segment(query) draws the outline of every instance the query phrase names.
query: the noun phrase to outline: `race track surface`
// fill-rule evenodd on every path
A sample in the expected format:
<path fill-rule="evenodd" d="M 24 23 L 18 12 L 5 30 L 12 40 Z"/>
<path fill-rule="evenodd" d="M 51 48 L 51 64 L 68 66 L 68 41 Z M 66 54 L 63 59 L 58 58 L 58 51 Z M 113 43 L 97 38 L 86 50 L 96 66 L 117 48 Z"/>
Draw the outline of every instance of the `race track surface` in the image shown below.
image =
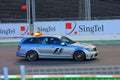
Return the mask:
<path fill-rule="evenodd" d="M 17 46 L 11 45 L 5 45 L 0 46 L 0 69 L 2 69 L 4 67 L 8 67 L 9 71 L 9 75 L 16 75 L 20 74 L 19 67 L 20 69 L 20 65 L 24 65 L 30 67 L 40 67 L 38 68 L 42 67 L 40 68 L 45 67 L 67 67 L 82 66 L 103 66 L 112 65 L 110 66 L 115 65 L 120 65 L 120 44 L 96 44 L 97 48 L 99 51 L 99 58 L 94 60 L 87 60 L 82 62 L 78 62 L 74 60 L 66 59 L 62 60 L 64 59 L 40 59 L 36 61 L 32 62 L 29 61 L 25 59 L 18 57 L 16 57 L 16 52 Z"/>

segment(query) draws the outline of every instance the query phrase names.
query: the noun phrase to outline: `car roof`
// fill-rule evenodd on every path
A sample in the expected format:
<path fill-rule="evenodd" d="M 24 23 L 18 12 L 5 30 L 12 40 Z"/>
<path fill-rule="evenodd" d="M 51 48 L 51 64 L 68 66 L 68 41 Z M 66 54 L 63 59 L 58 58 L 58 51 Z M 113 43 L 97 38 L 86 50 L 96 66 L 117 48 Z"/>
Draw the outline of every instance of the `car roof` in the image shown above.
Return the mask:
<path fill-rule="evenodd" d="M 52 34 L 45 34 L 41 36 L 38 37 L 55 37 L 60 38 L 64 35 Z M 31 36 L 29 37 L 25 37 L 28 38 L 34 38 L 36 36 Z"/>
<path fill-rule="evenodd" d="M 48 35 L 43 35 L 40 37 L 44 36 L 42 37 L 54 37 L 61 38 L 63 36 L 61 35 L 56 34 L 58 35 L 55 34 L 46 34 Z"/>

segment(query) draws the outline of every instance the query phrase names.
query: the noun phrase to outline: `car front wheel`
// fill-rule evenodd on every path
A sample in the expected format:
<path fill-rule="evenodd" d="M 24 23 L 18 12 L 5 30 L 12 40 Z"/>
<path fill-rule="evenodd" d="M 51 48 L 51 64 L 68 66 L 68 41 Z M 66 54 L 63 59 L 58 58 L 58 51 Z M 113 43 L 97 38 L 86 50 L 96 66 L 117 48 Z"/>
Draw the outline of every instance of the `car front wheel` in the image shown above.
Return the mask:
<path fill-rule="evenodd" d="M 27 56 L 26 56 L 29 61 L 34 61 L 38 59 L 38 57 L 37 52 L 33 51 L 29 51 L 27 54 Z"/>
<path fill-rule="evenodd" d="M 85 56 L 84 52 L 80 51 L 76 51 L 73 56 L 73 58 L 77 61 L 81 61 L 85 60 Z"/>

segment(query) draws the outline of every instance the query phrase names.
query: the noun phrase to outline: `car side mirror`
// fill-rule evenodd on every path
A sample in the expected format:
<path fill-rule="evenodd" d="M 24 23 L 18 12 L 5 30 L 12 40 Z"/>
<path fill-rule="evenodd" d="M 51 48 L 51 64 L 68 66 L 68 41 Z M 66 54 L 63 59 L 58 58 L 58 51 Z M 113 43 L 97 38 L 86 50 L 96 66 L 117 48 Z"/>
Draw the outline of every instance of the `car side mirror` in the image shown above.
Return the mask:
<path fill-rule="evenodd" d="M 66 46 L 66 43 L 62 42 L 61 44 L 62 46 Z"/>

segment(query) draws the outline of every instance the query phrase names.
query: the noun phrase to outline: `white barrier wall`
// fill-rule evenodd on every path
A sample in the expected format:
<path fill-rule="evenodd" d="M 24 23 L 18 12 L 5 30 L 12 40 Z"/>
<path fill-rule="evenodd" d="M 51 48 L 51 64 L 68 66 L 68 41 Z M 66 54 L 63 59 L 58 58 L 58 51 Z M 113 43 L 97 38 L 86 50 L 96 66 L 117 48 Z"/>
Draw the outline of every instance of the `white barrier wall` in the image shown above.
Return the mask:
<path fill-rule="evenodd" d="M 45 33 L 46 34 L 56 34 L 71 35 L 86 34 L 120 34 L 120 20 L 102 20 L 96 21 L 98 20 L 95 20 L 91 21 L 51 21 L 39 22 L 35 22 L 34 25 L 35 26 L 34 31 L 41 31 Z"/>
<path fill-rule="evenodd" d="M 104 35 L 102 34 L 107 35 L 116 34 L 120 34 L 120 20 L 95 20 L 91 21 L 46 21 L 34 22 L 34 31 L 41 31 L 45 34 L 55 34 L 70 35 L 77 35 L 75 36 L 82 35 L 92 35 L 90 34 L 98 35 Z M 10 23 L 2 24 L 1 22 L 0 27 L 0 37 L 23 37 L 27 35 L 28 37 L 29 33 L 29 24 L 27 23 Z"/>
<path fill-rule="evenodd" d="M 14 23 L 7 23 L 5 24 L 0 24 L 0 37 L 22 37 L 26 35 L 29 35 L 29 25 L 26 23 L 16 23 L 18 24 Z"/>

